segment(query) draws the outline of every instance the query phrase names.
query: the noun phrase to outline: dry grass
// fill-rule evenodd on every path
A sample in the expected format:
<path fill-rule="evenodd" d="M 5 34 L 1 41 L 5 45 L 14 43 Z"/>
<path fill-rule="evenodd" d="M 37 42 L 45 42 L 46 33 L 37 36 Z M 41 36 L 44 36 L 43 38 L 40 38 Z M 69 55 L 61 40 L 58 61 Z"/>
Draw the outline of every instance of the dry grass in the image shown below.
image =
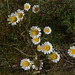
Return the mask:
<path fill-rule="evenodd" d="M 41 0 L 41 2 L 39 2 L 40 0 L 8 0 L 0 0 L 0 73 L 1 73 L 0 75 L 35 75 L 33 74 L 38 75 L 74 75 L 75 73 L 75 58 L 71 58 L 67 53 L 67 51 L 70 46 L 71 45 L 75 45 L 73 44 L 75 41 L 75 36 L 74 38 L 75 32 L 72 28 L 70 33 L 65 33 L 66 31 L 66 27 L 62 26 L 60 26 L 60 24 L 63 20 L 59 19 L 62 17 L 58 17 L 57 14 L 56 10 L 60 5 L 62 10 L 63 4 L 64 4 L 62 0 L 55 0 L 57 1 L 51 0 Z M 57 64 L 53 63 L 47 59 L 46 55 L 42 54 L 44 53 L 40 53 L 36 50 L 36 46 L 33 45 L 29 36 L 29 31 L 32 26 L 39 26 L 41 28 L 42 32 L 42 38 L 41 36 L 42 41 L 41 44 L 46 41 L 50 41 L 53 45 L 55 48 L 57 44 L 57 52 L 61 54 L 61 60 Z M 21 9 L 23 9 L 23 4 L 27 2 L 29 2 L 32 6 L 36 4 L 38 4 L 40 5 L 41 11 L 37 14 L 32 13 L 30 9 L 28 12 L 25 12 L 24 20 L 20 22 L 20 23 L 15 26 L 8 25 L 7 19 L 8 15 L 9 14 L 15 11 L 20 8 Z M 32 69 L 31 69 L 28 71 L 24 71 L 20 66 L 20 61 L 24 58 L 30 58 L 32 61 L 37 53 L 38 57 L 38 58 L 42 59 L 44 63 L 43 69 L 40 71 L 36 71 Z M 52 34 L 47 36 L 43 32 L 43 28 L 46 26 L 50 26 L 52 29 Z M 67 4 L 67 0 L 66 1 L 64 0 L 67 5 L 66 7 L 65 5 L 65 11 L 68 8 L 69 4 L 68 2 Z M 66 16 L 63 17 L 66 18 Z M 74 10 L 73 8 L 72 10 Z M 59 11 L 58 12 L 59 14 Z"/>

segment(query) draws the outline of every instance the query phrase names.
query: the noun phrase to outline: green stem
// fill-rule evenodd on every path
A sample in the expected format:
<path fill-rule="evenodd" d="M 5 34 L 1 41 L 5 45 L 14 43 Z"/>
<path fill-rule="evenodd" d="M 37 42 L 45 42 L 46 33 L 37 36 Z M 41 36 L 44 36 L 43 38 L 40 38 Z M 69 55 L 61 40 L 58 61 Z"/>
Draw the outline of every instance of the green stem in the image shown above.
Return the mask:
<path fill-rule="evenodd" d="M 24 55 L 30 57 L 35 57 L 37 55 L 29 55 L 25 53 L 21 50 L 17 49 L 19 48 L 14 47 L 15 49 Z"/>

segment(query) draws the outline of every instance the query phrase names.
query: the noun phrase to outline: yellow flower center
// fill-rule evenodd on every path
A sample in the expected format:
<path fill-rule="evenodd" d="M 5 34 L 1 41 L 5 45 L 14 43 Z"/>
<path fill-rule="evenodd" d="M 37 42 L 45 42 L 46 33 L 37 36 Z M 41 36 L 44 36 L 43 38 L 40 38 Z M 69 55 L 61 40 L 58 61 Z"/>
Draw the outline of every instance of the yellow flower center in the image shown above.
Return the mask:
<path fill-rule="evenodd" d="M 22 18 L 23 14 L 22 16 L 22 13 L 18 13 L 18 17 L 21 18 Z"/>
<path fill-rule="evenodd" d="M 38 7 L 35 7 L 34 11 L 38 11 Z"/>
<path fill-rule="evenodd" d="M 34 65 L 37 67 L 41 66 L 40 65 L 40 61 L 38 60 L 34 60 Z"/>
<path fill-rule="evenodd" d="M 48 51 L 50 50 L 50 46 L 49 45 L 45 45 L 44 48 L 47 52 Z"/>
<path fill-rule="evenodd" d="M 25 61 L 24 64 L 25 67 L 28 67 L 29 66 L 29 62 L 27 61 Z"/>
<path fill-rule="evenodd" d="M 75 49 L 71 49 L 71 53 L 74 54 L 75 54 Z"/>
<path fill-rule="evenodd" d="M 17 20 L 18 19 L 14 16 L 11 17 L 11 22 L 16 22 Z"/>
<path fill-rule="evenodd" d="M 26 5 L 25 8 L 28 9 L 29 9 L 29 5 Z"/>
<path fill-rule="evenodd" d="M 32 32 L 32 33 L 34 36 L 38 35 L 38 30 L 37 29 L 33 29 Z"/>
<path fill-rule="evenodd" d="M 35 38 L 34 41 L 37 42 L 39 41 L 39 38 Z"/>
<path fill-rule="evenodd" d="M 48 33 L 50 31 L 48 27 L 47 29 L 44 30 Z"/>
<path fill-rule="evenodd" d="M 42 49 L 40 45 L 38 48 L 39 51 Z"/>
<path fill-rule="evenodd" d="M 56 58 L 58 57 L 57 54 L 53 53 L 54 54 L 50 54 L 52 55 L 50 56 L 52 60 L 58 59 Z"/>

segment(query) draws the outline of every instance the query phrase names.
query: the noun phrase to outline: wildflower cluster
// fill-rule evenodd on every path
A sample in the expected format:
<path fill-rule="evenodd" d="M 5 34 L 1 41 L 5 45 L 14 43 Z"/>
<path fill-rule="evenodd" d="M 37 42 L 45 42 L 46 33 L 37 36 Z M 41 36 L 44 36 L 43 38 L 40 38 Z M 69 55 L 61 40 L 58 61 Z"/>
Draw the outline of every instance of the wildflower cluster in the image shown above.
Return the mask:
<path fill-rule="evenodd" d="M 22 10 L 18 9 L 15 13 L 11 13 L 11 15 L 8 15 L 8 17 L 7 21 L 9 21 L 8 25 L 9 24 L 12 24 L 13 26 L 17 24 L 15 23 L 18 23 L 23 20 L 24 14 L 25 16 L 24 10 Z"/>
<path fill-rule="evenodd" d="M 41 33 L 41 29 L 37 26 L 32 26 L 30 31 L 29 32 L 31 38 L 32 36 L 32 42 L 36 45 L 40 43 L 41 39 L 40 40 Z"/>
<path fill-rule="evenodd" d="M 36 58 L 32 61 L 29 61 L 31 60 L 26 58 L 21 60 L 20 66 L 25 70 L 27 70 L 31 68 L 32 66 L 32 68 L 37 70 L 41 70 L 43 66 L 43 64 L 42 60 L 37 59 L 37 57 L 34 57 Z"/>
<path fill-rule="evenodd" d="M 13 13 L 10 14 L 12 15 L 8 15 L 8 17 L 7 21 L 9 21 L 8 24 L 12 24 L 13 26 L 17 24 L 18 23 L 23 20 L 25 14 L 24 11 L 28 11 L 31 7 L 32 6 L 28 3 L 25 3 L 24 6 L 24 10 L 19 9 Z M 39 5 L 34 5 L 32 8 L 32 12 L 37 13 L 40 11 Z"/>
<path fill-rule="evenodd" d="M 48 59 L 55 63 L 57 63 L 60 59 L 60 54 L 56 52 L 54 48 L 50 42 L 48 41 L 44 42 L 41 46 L 40 44 L 41 40 L 41 34 L 42 36 L 41 29 L 37 26 L 32 26 L 29 32 L 29 34 L 32 39 L 33 40 L 31 40 L 34 45 L 37 45 L 37 51 L 42 52 L 47 55 L 48 55 Z M 6 19 L 10 22 L 7 24 L 12 24 L 13 26 L 17 24 L 15 23 L 18 23 L 23 20 L 25 14 L 24 11 L 28 11 L 31 7 L 32 6 L 28 3 L 25 3 L 24 6 L 24 10 L 18 9 L 16 12 L 12 13 L 10 14 L 12 15 L 8 15 L 8 19 Z M 43 66 L 43 64 L 42 60 L 39 60 L 36 56 L 35 59 L 32 61 L 29 60 L 31 59 L 26 58 L 22 60 L 21 61 L 20 66 L 25 70 L 31 69 L 29 68 L 32 67 L 32 68 L 37 70 L 41 70 Z M 75 57 L 75 46 L 72 46 L 72 48 L 71 46 L 69 50 L 68 48 L 68 53 L 70 56 Z M 45 26 L 47 27 L 44 27 L 43 32 L 48 35 L 51 34 L 52 30 L 49 26 Z M 40 11 L 39 5 L 34 5 L 32 8 L 32 12 L 37 13 Z"/>
<path fill-rule="evenodd" d="M 52 45 L 49 41 L 45 42 L 43 43 L 45 44 L 40 45 L 39 42 L 40 44 L 40 39 L 42 32 L 41 34 L 41 29 L 37 26 L 32 26 L 30 31 L 29 32 L 31 38 L 32 36 L 32 43 L 33 41 L 34 45 L 37 45 L 37 51 L 40 51 L 44 53 L 45 54 L 49 54 L 48 57 L 49 60 L 50 58 L 53 62 L 57 63 L 60 59 L 60 55 L 56 52 L 54 50 Z M 45 34 L 49 35 L 51 32 L 52 31 L 50 27 L 48 26 L 46 26 L 46 28 L 45 26 L 43 30 Z"/>

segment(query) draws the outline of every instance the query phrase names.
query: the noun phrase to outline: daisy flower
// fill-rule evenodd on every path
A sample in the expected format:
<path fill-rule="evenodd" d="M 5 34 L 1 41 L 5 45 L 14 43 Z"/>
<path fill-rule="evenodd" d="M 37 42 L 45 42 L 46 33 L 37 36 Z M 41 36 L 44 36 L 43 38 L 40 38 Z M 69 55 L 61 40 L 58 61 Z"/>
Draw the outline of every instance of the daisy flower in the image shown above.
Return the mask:
<path fill-rule="evenodd" d="M 31 5 L 29 3 L 25 3 L 24 6 L 24 10 L 28 11 L 31 7 Z"/>
<path fill-rule="evenodd" d="M 41 39 L 37 37 L 36 37 L 32 39 L 32 42 L 36 45 L 40 43 Z"/>
<path fill-rule="evenodd" d="M 19 21 L 22 20 L 23 20 L 24 15 L 25 15 L 23 10 L 18 9 L 17 12 L 14 13 L 18 16 Z"/>
<path fill-rule="evenodd" d="M 35 5 L 32 7 L 32 11 L 35 13 L 38 13 L 40 10 L 39 5 Z"/>
<path fill-rule="evenodd" d="M 26 58 L 26 59 L 21 60 L 20 66 L 25 70 L 26 70 L 30 69 L 31 65 L 31 61 L 30 60 Z"/>
<path fill-rule="evenodd" d="M 43 66 L 43 64 L 42 60 L 40 60 L 36 58 L 32 61 L 32 68 L 37 70 L 41 70 Z"/>
<path fill-rule="evenodd" d="M 56 63 L 60 60 L 60 55 L 56 52 L 55 51 L 53 52 L 49 55 L 48 54 L 48 59 L 52 59 L 50 60 Z"/>
<path fill-rule="evenodd" d="M 52 30 L 51 29 L 49 26 L 46 26 L 44 29 L 44 33 L 48 35 L 49 34 L 50 34 Z"/>
<path fill-rule="evenodd" d="M 12 15 L 8 15 L 8 17 L 7 21 L 9 21 L 8 25 L 9 24 L 10 24 L 14 25 L 12 26 L 17 25 L 15 24 L 19 22 L 18 17 L 16 14 L 12 13 L 10 14 Z"/>
<path fill-rule="evenodd" d="M 32 26 L 30 32 L 29 30 L 30 37 L 35 38 L 36 37 L 40 37 L 41 35 L 41 31 L 40 33 L 41 29 L 37 26 Z"/>
<path fill-rule="evenodd" d="M 70 56 L 75 57 L 75 46 L 71 46 L 69 50 L 68 48 L 68 53 Z"/>
<path fill-rule="evenodd" d="M 43 45 L 42 43 L 42 52 L 44 52 L 44 54 L 50 54 L 52 52 L 53 48 L 51 43 L 47 42 L 46 41 Z"/>
<path fill-rule="evenodd" d="M 42 51 L 42 47 L 39 45 L 38 44 L 37 49 L 38 51 Z"/>

